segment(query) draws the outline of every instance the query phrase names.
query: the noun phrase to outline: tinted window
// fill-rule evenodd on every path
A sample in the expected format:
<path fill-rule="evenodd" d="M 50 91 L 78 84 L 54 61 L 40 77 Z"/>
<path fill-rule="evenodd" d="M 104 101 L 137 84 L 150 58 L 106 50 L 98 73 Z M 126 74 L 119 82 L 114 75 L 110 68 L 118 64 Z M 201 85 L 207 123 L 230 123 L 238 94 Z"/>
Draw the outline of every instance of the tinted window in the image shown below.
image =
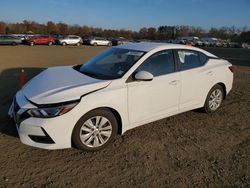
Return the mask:
<path fill-rule="evenodd" d="M 199 58 L 199 53 L 194 51 L 180 50 L 178 50 L 178 57 L 180 64 L 180 70 L 186 70 L 194 68 L 201 66 L 200 57 Z"/>
<path fill-rule="evenodd" d="M 201 65 L 203 65 L 207 62 L 208 58 L 206 55 L 200 52 L 200 59 Z"/>
<path fill-rule="evenodd" d="M 175 67 L 173 53 L 171 50 L 166 50 L 168 51 L 162 51 L 155 54 L 150 57 L 141 65 L 139 67 L 136 72 L 141 71 L 147 71 L 153 74 L 153 76 L 158 76 L 174 72 L 175 71 Z"/>

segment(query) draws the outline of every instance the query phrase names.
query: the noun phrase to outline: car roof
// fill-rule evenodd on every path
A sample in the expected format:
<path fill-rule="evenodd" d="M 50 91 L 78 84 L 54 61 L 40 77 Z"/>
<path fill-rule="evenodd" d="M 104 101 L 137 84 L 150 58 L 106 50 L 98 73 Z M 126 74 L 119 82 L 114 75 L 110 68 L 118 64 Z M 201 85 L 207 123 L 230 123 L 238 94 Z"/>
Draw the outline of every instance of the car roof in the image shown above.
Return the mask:
<path fill-rule="evenodd" d="M 202 49 L 190 46 L 178 44 L 164 43 L 146 42 L 141 42 L 137 43 L 129 43 L 121 45 L 115 47 L 113 48 L 118 48 L 134 50 L 146 52 L 148 52 L 155 49 L 159 49 L 160 50 L 161 48 L 170 49 L 182 49 L 193 50 L 202 52 L 207 55 L 211 57 L 216 57 L 216 56 Z"/>

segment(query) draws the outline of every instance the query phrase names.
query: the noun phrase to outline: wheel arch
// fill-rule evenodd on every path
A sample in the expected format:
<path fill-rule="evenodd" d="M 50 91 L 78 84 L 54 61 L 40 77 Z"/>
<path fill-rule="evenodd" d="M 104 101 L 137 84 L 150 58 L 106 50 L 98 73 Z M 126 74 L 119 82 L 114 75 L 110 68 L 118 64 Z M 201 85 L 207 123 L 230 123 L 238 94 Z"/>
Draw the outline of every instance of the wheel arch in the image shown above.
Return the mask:
<path fill-rule="evenodd" d="M 86 115 L 86 114 L 99 109 L 107 109 L 112 112 L 112 113 L 115 117 L 117 121 L 118 125 L 117 130 L 118 131 L 117 134 L 121 135 L 122 133 L 122 119 L 120 113 L 116 110 L 113 108 L 104 106 L 102 107 L 95 108 L 91 110 L 90 110 L 80 117 L 82 117 Z M 71 136 L 71 146 L 75 146 L 74 145 L 72 138 L 73 131 L 72 129 Z M 79 119 L 76 124 L 77 124 L 80 119 Z"/>
<path fill-rule="evenodd" d="M 227 94 L 226 86 L 223 82 L 219 82 L 213 86 L 214 87 L 216 85 L 220 85 L 223 89 L 223 93 L 224 91 L 223 95 L 224 93 L 223 99 L 225 99 Z"/>
<path fill-rule="evenodd" d="M 213 84 L 211 88 L 209 89 L 208 90 L 206 95 L 205 98 L 203 98 L 202 106 L 204 106 L 209 93 L 213 87 L 215 87 L 217 85 L 221 86 L 223 90 L 223 101 L 225 99 L 227 94 L 226 89 L 226 85 L 222 82 L 218 82 L 214 84 Z"/>
<path fill-rule="evenodd" d="M 118 125 L 118 134 L 120 134 L 121 136 L 122 132 L 122 119 L 120 113 L 115 109 L 111 107 L 106 106 L 102 106 L 102 107 L 95 108 L 91 110 L 90 110 L 83 115 L 82 116 L 82 117 L 91 112 L 96 110 L 103 109 L 107 109 L 112 112 L 112 113 L 115 117 L 117 121 Z"/>

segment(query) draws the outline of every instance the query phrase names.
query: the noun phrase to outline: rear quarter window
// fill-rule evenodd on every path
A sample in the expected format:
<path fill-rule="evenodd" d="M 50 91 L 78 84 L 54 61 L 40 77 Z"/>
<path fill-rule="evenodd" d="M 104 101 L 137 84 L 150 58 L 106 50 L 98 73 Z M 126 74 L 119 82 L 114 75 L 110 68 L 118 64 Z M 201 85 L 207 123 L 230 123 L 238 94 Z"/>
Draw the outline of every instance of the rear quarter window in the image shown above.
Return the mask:
<path fill-rule="evenodd" d="M 205 65 L 208 60 L 208 56 L 201 52 L 198 54 L 200 55 L 200 59 L 201 65 Z"/>

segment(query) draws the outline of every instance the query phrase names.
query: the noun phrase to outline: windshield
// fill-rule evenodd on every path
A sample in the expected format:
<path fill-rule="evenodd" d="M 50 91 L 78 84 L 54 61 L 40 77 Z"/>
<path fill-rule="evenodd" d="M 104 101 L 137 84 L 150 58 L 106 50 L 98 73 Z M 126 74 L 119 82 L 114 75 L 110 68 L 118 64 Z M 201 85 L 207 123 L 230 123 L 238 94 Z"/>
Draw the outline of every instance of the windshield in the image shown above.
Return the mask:
<path fill-rule="evenodd" d="M 144 54 L 144 52 L 126 49 L 115 48 L 111 48 L 98 55 L 81 66 L 79 70 L 82 73 L 95 78 L 97 79 L 101 79 L 105 80 L 121 78 Z"/>

